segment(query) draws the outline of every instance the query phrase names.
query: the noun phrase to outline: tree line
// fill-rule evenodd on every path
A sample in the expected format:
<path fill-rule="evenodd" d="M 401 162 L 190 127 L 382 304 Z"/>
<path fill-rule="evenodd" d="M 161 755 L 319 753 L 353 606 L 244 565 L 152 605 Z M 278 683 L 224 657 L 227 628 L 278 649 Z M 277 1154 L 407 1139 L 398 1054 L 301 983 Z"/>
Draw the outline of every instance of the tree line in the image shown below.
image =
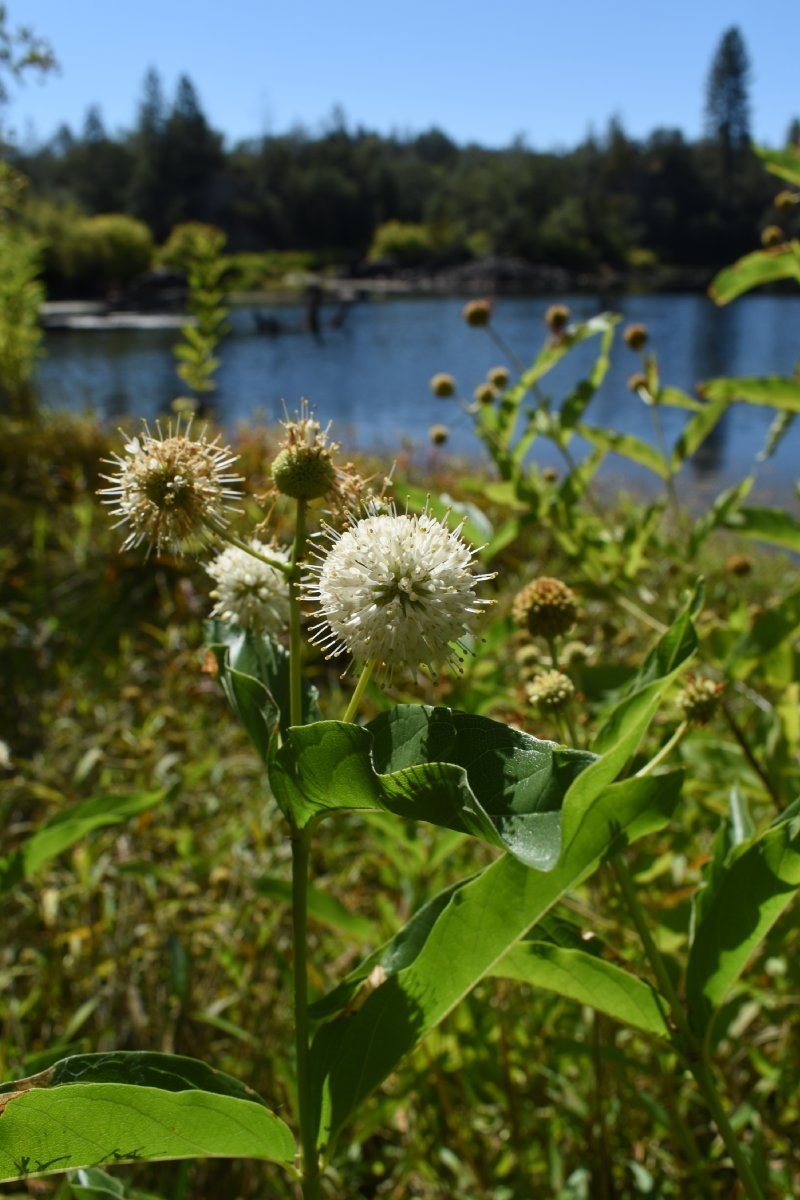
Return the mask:
<path fill-rule="evenodd" d="M 183 75 L 170 103 L 155 69 L 147 72 L 133 129 L 111 136 L 97 107 L 90 109 L 79 133 L 64 125 L 48 142 L 33 148 L 8 147 L 6 157 L 27 176 L 39 203 L 85 214 L 125 213 L 145 223 L 159 243 L 180 223 L 201 220 L 225 232 L 229 251 L 308 250 L 334 261 L 357 264 L 370 254 L 410 265 L 454 263 L 489 253 L 580 271 L 641 266 L 714 267 L 752 249 L 762 229 L 775 221 L 772 201 L 776 190 L 750 150 L 747 53 L 739 31 L 731 28 L 720 42 L 708 77 L 706 136 L 689 142 L 678 129 L 661 128 L 642 140 L 629 137 L 618 119 L 568 152 L 539 152 L 518 141 L 503 149 L 458 144 L 435 126 L 415 136 L 384 136 L 364 128 L 352 128 L 336 109 L 323 131 L 313 134 L 301 128 L 228 146 L 205 116 L 194 83 Z M 800 122 L 793 121 L 786 140 L 800 145 Z"/>

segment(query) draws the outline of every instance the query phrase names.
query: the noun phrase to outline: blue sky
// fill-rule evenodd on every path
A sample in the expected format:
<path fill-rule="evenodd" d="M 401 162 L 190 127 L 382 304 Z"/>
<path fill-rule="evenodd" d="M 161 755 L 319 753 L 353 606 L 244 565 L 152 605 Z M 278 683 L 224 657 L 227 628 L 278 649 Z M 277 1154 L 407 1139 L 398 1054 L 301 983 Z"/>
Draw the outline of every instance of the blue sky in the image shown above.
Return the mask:
<path fill-rule="evenodd" d="M 102 0 L 8 0 L 10 26 L 27 24 L 49 39 L 62 66 L 59 74 L 15 88 L 3 119 L 21 141 L 49 137 L 63 120 L 79 133 L 88 107 L 97 102 L 110 132 L 133 127 L 146 68 L 157 67 L 170 100 L 180 73 L 191 76 L 208 120 L 232 142 L 250 136 L 284 132 L 298 123 L 317 133 L 339 104 L 350 125 L 403 134 L 438 126 L 457 141 L 502 147 L 521 135 L 532 149 L 569 148 L 591 131 L 602 133 L 612 115 L 619 118 L 629 136 L 642 138 L 658 126 L 678 127 L 692 140 L 702 134 L 705 81 L 721 33 L 734 24 L 742 31 L 751 59 L 752 132 L 760 144 L 781 145 L 790 120 L 800 113 L 800 92 L 797 87 L 797 48 L 800 43 L 800 0 L 486 0 L 200 0 Z"/>

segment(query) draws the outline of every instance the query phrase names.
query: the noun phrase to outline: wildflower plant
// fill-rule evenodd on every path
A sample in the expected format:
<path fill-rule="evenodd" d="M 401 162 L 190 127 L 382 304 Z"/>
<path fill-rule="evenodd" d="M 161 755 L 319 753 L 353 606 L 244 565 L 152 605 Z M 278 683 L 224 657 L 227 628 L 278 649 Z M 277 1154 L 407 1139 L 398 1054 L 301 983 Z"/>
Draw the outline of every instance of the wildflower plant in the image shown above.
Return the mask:
<path fill-rule="evenodd" d="M 206 660 L 261 760 L 270 821 L 281 821 L 291 859 L 293 1048 L 287 1056 L 292 1112 L 209 1063 L 151 1051 L 72 1055 L 0 1088 L 0 1181 L 80 1168 L 100 1169 L 103 1164 L 206 1156 L 255 1158 L 280 1165 L 303 1200 L 321 1200 L 344 1130 L 355 1126 L 363 1103 L 480 982 L 492 977 L 526 983 L 596 1010 L 657 1047 L 693 1079 L 692 1121 L 676 1120 L 694 1169 L 705 1170 L 694 1132 L 699 1097 L 710 1119 L 726 1178 L 732 1165 L 749 1200 L 764 1200 L 766 1170 L 747 1113 L 732 1114 L 715 1056 L 736 1012 L 729 999 L 749 960 L 800 887 L 800 818 L 796 801 L 747 748 L 748 765 L 764 780 L 776 813 L 768 827 L 757 830 L 737 793 L 706 857 L 687 932 L 684 969 L 653 934 L 628 857 L 633 842 L 666 829 L 681 799 L 684 772 L 667 764 L 701 721 L 724 720 L 741 746 L 746 741 L 718 683 L 686 674 L 698 651 L 703 589 L 698 583 L 668 626 L 651 618 L 655 642 L 600 704 L 591 733 L 581 709 L 580 659 L 564 638 L 589 635 L 582 611 L 605 586 L 626 616 L 644 616 L 630 589 L 660 510 L 635 515 L 619 540 L 607 534 L 600 514 L 577 514 L 595 471 L 611 447 L 653 465 L 667 483 L 724 412 L 723 398 L 693 416 L 671 459 L 582 422 L 606 369 L 617 318 L 607 315 L 571 325 L 565 310 L 548 315 L 548 343 L 517 382 L 492 380 L 492 403 L 469 407 L 500 476 L 490 498 L 513 505 L 513 515 L 485 548 L 466 539 L 473 524 L 428 501 L 399 507 L 372 493 L 307 407 L 285 422 L 264 519 L 245 535 L 234 522 L 242 492 L 234 454 L 206 434 L 178 424 L 129 438 L 110 462 L 101 496 L 124 531 L 123 548 L 203 554 L 213 585 Z M 487 846 L 472 870 L 426 901 L 388 941 L 374 948 L 336 980 L 310 959 L 309 903 L 314 844 L 322 822 L 353 812 L 378 813 L 387 822 L 423 822 Z M 502 656 L 511 634 L 548 653 L 532 676 L 512 653 L 518 696 L 533 721 L 554 722 L 561 740 L 533 737 L 524 726 L 441 705 L 391 702 L 389 684 L 401 678 L 409 689 L 421 671 L 469 669 L 469 655 L 487 629 L 492 550 L 508 548 L 524 523 L 541 522 L 569 562 L 585 559 L 580 595 L 549 573 L 528 583 L 486 639 Z M 796 593 L 725 645 L 726 669 L 736 684 L 746 682 L 756 662 L 781 649 L 797 629 Z M 602 872 L 614 883 L 640 950 L 635 957 L 623 936 L 604 952 L 576 919 L 589 893 L 575 893 Z M 540 381 L 571 348 L 598 336 L 602 346 L 595 366 L 557 413 L 537 390 Z M 90 810 L 35 833 L 27 850 L 4 861 L 0 882 L 24 877 L 26 857 L 44 856 L 115 815 Z M 327 712 L 311 678 L 320 651 L 341 660 L 345 699 Z M 548 436 L 561 451 L 566 471 L 542 490 L 525 457 L 538 436 Z M 692 554 L 726 514 L 753 523 L 735 495 L 725 499 L 692 531 Z M 502 347 L 491 304 L 475 300 L 463 318 Z M 642 372 L 654 401 L 679 404 L 687 399 L 661 387 L 655 357 L 647 355 Z M 653 718 L 682 681 L 681 721 L 667 733 Z M 291 544 L 270 541 L 270 505 L 293 513 Z M 574 463 L 569 442 L 579 432 L 593 448 L 587 465 Z M 119 811 L 140 812 L 159 801 L 149 796 Z"/>

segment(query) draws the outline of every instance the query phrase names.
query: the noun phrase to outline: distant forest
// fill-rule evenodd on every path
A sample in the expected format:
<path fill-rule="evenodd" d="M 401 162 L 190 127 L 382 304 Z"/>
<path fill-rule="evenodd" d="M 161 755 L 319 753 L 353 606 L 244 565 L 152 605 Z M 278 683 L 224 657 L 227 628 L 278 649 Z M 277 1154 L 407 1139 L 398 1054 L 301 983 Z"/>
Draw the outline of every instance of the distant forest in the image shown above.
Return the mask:
<path fill-rule="evenodd" d="M 147 223 L 156 241 L 163 242 L 177 223 L 204 221 L 225 231 L 229 252 L 314 251 L 325 261 L 355 265 L 369 257 L 403 265 L 448 265 L 491 254 L 574 270 L 718 266 L 754 248 L 765 226 L 777 222 L 772 202 L 778 187 L 764 172 L 750 145 L 747 53 L 737 29 L 726 32 L 711 65 L 706 100 L 706 136 L 692 143 L 675 129 L 657 129 L 641 142 L 628 137 L 618 119 L 568 152 L 538 152 L 519 142 L 500 150 L 458 145 L 436 127 L 412 137 L 383 136 L 363 128 L 351 129 L 343 115 L 335 113 L 318 135 L 299 129 L 226 147 L 223 135 L 209 125 L 192 81 L 184 75 L 169 103 L 157 72 L 147 72 L 134 128 L 113 137 L 107 132 L 99 108 L 91 108 L 80 133 L 63 126 L 50 141 L 34 148 L 6 148 L 6 158 L 29 178 L 37 203 L 86 215 L 123 213 Z M 800 121 L 792 121 L 786 142 L 800 145 Z"/>

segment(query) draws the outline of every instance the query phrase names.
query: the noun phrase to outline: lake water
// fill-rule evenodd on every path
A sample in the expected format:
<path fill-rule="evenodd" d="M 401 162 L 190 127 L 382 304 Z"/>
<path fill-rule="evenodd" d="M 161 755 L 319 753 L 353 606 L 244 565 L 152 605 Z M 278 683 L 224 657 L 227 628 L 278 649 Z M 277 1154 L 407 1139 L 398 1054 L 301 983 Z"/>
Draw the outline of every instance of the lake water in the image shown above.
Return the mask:
<path fill-rule="evenodd" d="M 237 308 L 231 313 L 232 332 L 222 345 L 213 416 L 228 433 L 245 423 L 279 420 L 285 403 L 291 413 L 306 396 L 323 423 L 333 419 L 335 437 L 346 446 L 378 450 L 393 458 L 407 447 L 427 462 L 431 455 L 427 429 L 435 422 L 449 425 L 448 449 L 462 455 L 481 455 L 469 418 L 456 401 L 435 399 L 429 389 L 430 376 L 442 370 L 452 373 L 467 400 L 490 368 L 504 361 L 485 331 L 468 328 L 461 317 L 464 299 L 435 297 L 368 300 L 354 304 L 340 328 L 326 327 L 318 339 L 302 331 L 303 308 Z M 585 319 L 601 311 L 622 312 L 626 322 L 644 322 L 650 330 L 650 346 L 659 357 L 663 382 L 693 393 L 696 382 L 720 375 L 792 374 L 800 354 L 800 296 L 751 295 L 719 310 L 702 294 L 611 297 L 583 295 L 557 298 L 569 305 L 573 319 Z M 45 407 L 95 412 L 113 426 L 122 416 L 155 417 L 183 390 L 174 370 L 175 329 L 139 329 L 50 331 L 36 381 Z M 766 436 L 772 414 L 767 410 L 737 404 L 720 425 L 700 464 L 687 471 L 686 487 L 721 487 L 748 471 Z M 638 368 L 638 359 L 617 337 L 607 378 L 586 412 L 587 423 L 615 428 L 653 441 L 652 414 L 627 388 L 628 376 Z M 493 326 L 523 363 L 532 361 L 544 341 L 547 298 L 508 297 L 494 303 Z M 788 497 L 798 476 L 799 434 L 792 429 L 774 459 L 759 470 L 761 491 Z M 590 369 L 600 343 L 595 338 L 575 349 L 543 382 L 543 390 L 556 405 Z M 611 454 L 602 470 L 645 486 L 649 477 Z M 662 415 L 668 442 L 674 440 L 686 419 L 686 413 L 668 408 Z M 275 336 L 257 331 L 256 314 L 275 317 L 287 331 Z M 536 454 L 542 465 L 559 465 L 558 455 L 549 445 L 536 443 Z M 335 311 L 322 309 L 323 322 Z"/>

